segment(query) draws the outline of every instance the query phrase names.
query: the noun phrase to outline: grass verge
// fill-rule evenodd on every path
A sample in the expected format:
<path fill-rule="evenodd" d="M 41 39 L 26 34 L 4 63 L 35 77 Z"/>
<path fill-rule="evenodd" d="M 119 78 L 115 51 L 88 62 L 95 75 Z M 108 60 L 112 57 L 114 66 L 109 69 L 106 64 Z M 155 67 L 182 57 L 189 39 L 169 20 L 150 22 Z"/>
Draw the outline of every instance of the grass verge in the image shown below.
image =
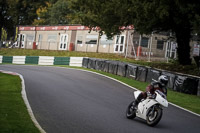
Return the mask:
<path fill-rule="evenodd" d="M 193 75 L 198 76 L 200 76 L 200 72 L 195 63 L 194 62 L 190 65 L 184 66 L 180 65 L 178 62 L 173 60 L 168 63 L 164 62 L 157 61 L 151 62 L 143 61 L 141 60 L 137 61 L 132 58 L 125 58 L 123 54 L 109 53 L 98 53 L 92 52 L 94 53 L 88 52 L 84 52 L 68 51 L 50 50 L 41 50 L 23 49 L 17 49 L 1 48 L 0 51 L 0 55 L 7 56 L 52 56 L 63 57 L 61 56 L 70 57 L 84 57 L 99 58 L 111 60 L 116 60 L 120 61 L 125 62 L 147 66 L 154 68 L 166 70 L 176 72 Z"/>
<path fill-rule="evenodd" d="M 22 98 L 21 93 L 21 79 L 17 76 L 1 73 L 0 74 L 0 133 L 39 133 L 39 131 L 35 126 L 32 121 L 29 115 L 26 107 Z"/>

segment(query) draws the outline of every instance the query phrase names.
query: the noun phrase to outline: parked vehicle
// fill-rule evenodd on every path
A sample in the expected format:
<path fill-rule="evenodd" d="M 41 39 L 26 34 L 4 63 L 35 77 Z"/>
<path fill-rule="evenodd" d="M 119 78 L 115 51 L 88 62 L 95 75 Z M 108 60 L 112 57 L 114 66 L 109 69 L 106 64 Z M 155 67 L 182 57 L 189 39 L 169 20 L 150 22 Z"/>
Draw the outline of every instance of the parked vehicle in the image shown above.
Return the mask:
<path fill-rule="evenodd" d="M 151 97 L 147 97 L 146 99 L 141 101 L 136 108 L 134 105 L 135 101 L 132 101 L 127 108 L 126 112 L 126 116 L 128 119 L 132 119 L 136 117 L 136 116 L 142 119 L 146 120 L 146 121 L 149 126 L 154 126 L 158 124 L 162 117 L 163 111 L 163 107 L 168 107 L 168 102 L 166 98 L 166 95 L 162 92 L 158 90 L 156 90 L 155 93 L 155 95 Z M 138 95 L 142 92 L 140 91 L 135 91 L 134 94 L 135 99 L 137 99 Z"/>

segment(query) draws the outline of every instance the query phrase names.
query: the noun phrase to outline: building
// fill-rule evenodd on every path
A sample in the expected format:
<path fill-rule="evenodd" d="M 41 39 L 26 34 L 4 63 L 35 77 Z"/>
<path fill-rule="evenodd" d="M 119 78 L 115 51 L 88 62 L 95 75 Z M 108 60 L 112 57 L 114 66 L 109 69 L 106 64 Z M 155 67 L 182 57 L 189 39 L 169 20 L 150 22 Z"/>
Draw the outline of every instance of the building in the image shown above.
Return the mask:
<path fill-rule="evenodd" d="M 162 58 L 166 59 L 167 57 L 176 58 L 176 43 L 172 41 L 167 40 L 167 35 L 157 34 L 146 35 L 142 36 L 135 32 L 133 26 L 124 27 L 124 31 L 119 35 L 114 36 L 111 40 L 107 39 L 106 35 L 99 36 L 98 29 L 99 28 L 95 28 L 90 31 L 88 27 L 80 25 L 68 25 L 64 26 L 19 26 L 18 39 L 16 47 L 28 49 L 33 49 L 54 50 L 73 51 L 90 52 L 111 53 L 122 54 L 127 57 L 146 59 L 150 60 L 158 58 Z"/>

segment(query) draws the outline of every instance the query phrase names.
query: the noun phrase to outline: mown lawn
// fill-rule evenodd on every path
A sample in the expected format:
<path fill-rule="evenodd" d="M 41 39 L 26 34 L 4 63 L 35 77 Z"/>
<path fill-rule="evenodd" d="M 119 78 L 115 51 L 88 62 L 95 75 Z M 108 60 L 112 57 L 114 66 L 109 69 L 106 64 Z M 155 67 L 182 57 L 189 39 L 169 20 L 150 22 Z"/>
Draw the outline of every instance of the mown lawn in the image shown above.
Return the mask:
<path fill-rule="evenodd" d="M 32 121 L 29 115 L 26 107 L 22 98 L 21 93 L 21 79 L 17 76 L 10 75 L 6 74 L 0 73 L 0 133 L 39 133 L 39 131 L 35 126 Z"/>

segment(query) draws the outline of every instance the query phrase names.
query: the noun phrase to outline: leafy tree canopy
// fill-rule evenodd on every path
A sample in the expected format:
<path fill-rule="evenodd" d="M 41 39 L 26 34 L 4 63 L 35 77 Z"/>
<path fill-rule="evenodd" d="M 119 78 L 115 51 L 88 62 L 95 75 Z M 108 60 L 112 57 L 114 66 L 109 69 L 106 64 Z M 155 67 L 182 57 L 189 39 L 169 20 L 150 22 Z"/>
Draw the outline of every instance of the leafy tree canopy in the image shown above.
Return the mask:
<path fill-rule="evenodd" d="M 71 8 L 75 10 L 81 19 L 81 23 L 90 27 L 94 27 L 99 26 L 101 30 L 105 32 L 108 36 L 112 36 L 121 32 L 120 26 L 134 25 L 135 29 L 140 33 L 150 34 L 154 31 L 161 32 L 159 31 L 171 32 L 175 34 L 177 40 L 178 46 L 178 55 L 179 63 L 183 65 L 191 64 L 190 52 L 190 48 L 189 44 L 191 37 L 192 33 L 199 33 L 200 27 L 200 7 L 199 0 L 189 0 L 191 1 L 184 0 L 180 1 L 180 0 L 135 0 L 86 0 L 88 1 L 82 0 L 71 0 Z"/>

